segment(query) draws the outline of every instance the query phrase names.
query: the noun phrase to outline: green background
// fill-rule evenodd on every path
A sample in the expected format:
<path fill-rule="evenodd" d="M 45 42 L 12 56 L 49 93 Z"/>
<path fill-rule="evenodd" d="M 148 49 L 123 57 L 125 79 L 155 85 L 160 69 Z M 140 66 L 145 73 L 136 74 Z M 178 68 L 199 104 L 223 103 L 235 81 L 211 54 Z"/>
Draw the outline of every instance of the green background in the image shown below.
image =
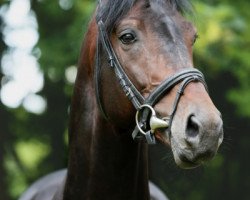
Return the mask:
<path fill-rule="evenodd" d="M 192 0 L 195 10 L 195 15 L 190 18 L 198 29 L 199 37 L 194 48 L 194 63 L 205 75 L 209 86 L 210 94 L 214 102 L 223 115 L 225 139 L 219 153 L 214 160 L 199 168 L 192 170 L 181 170 L 176 167 L 171 156 L 171 151 L 167 152 L 162 146 L 152 147 L 151 164 L 151 177 L 166 193 L 171 200 L 199 200 L 222 199 L 233 200 L 238 199 L 245 200 L 250 199 L 250 160 L 249 156 L 250 150 L 250 61 L 250 3 L 246 0 Z M 65 77 L 65 70 L 71 66 L 77 65 L 80 48 L 87 25 L 96 2 L 92 0 L 64 0 L 68 6 L 62 7 L 57 0 L 31 0 L 31 8 L 36 16 L 38 22 L 39 40 L 33 52 L 36 57 L 35 49 L 39 49 L 42 55 L 37 58 L 45 80 L 43 88 L 38 94 L 47 100 L 47 108 L 42 114 L 35 114 L 28 112 L 22 105 L 15 109 L 7 107 L 0 102 L 0 200 L 10 200 L 15 199 L 35 180 L 39 177 L 55 170 L 67 167 L 67 134 L 68 112 L 73 85 Z M 1 57 L 8 51 L 9 47 L 5 44 L 2 31 L 5 24 L 1 17 L 0 53 Z M 8 8 L 12 1 L 0 0 L 0 7 Z M 4 79 L 5 75 L 0 67 L 0 80 Z"/>

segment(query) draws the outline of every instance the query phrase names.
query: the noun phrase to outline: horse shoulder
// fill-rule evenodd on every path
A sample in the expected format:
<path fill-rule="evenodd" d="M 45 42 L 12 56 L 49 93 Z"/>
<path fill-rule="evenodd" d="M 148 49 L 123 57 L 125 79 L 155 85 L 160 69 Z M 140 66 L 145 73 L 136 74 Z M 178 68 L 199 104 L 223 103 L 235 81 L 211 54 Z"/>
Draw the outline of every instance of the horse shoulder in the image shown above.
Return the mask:
<path fill-rule="evenodd" d="M 162 190 L 156 185 L 154 183 L 150 181 L 149 182 L 150 199 L 153 200 L 169 200 Z"/>
<path fill-rule="evenodd" d="M 22 195 L 19 199 L 20 200 L 61 200 L 64 198 L 62 197 L 64 185 L 67 173 L 67 169 L 63 169 L 49 174 L 39 179 L 30 186 Z M 153 183 L 153 182 L 149 181 L 149 185 L 150 197 L 151 200 L 169 200 L 160 188 Z"/>
<path fill-rule="evenodd" d="M 39 179 L 35 182 L 23 193 L 19 199 L 20 200 L 52 200 L 54 196 L 54 199 L 57 200 L 62 199 L 62 194 L 60 194 L 56 191 L 62 191 L 62 190 L 64 186 L 64 182 L 66 177 L 67 171 L 68 170 L 64 169 L 49 174 Z"/>

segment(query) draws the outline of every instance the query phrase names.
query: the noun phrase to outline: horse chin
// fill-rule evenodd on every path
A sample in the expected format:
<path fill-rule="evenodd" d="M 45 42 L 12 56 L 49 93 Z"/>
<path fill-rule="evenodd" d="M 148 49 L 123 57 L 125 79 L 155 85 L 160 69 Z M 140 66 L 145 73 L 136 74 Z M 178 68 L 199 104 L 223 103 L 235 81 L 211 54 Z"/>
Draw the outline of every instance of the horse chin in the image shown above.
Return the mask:
<path fill-rule="evenodd" d="M 175 162 L 180 168 L 185 169 L 190 169 L 195 168 L 213 159 L 217 152 L 218 148 L 214 144 L 213 147 L 203 149 L 205 148 L 203 147 L 207 145 L 202 145 L 202 144 L 195 148 L 191 148 L 183 143 L 181 139 L 179 140 L 172 137 L 171 136 L 170 142 L 173 155 Z"/>
<path fill-rule="evenodd" d="M 201 165 L 203 163 L 194 162 L 190 160 L 188 160 L 185 156 L 185 151 L 182 151 L 178 145 L 173 140 L 173 138 L 170 139 L 168 136 L 168 133 L 164 132 L 157 131 L 156 133 L 156 137 L 160 142 L 169 147 L 172 149 L 174 159 L 177 166 L 183 169 L 192 169 L 197 167 Z"/>
<path fill-rule="evenodd" d="M 189 160 L 179 155 L 176 150 L 172 148 L 174 159 L 177 166 L 183 169 L 192 169 L 200 166 L 201 164 L 202 163 L 197 163 Z"/>

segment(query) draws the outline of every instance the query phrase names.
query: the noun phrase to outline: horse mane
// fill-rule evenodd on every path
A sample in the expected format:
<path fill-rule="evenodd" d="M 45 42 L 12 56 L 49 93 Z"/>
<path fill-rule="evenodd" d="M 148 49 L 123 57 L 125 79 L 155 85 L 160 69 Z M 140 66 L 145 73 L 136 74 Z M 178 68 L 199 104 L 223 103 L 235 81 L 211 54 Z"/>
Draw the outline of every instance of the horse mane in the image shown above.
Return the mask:
<path fill-rule="evenodd" d="M 104 23 L 109 34 L 113 31 L 113 28 L 117 25 L 124 15 L 126 15 L 133 6 L 138 0 L 108 0 L 104 2 L 99 0 L 99 4 L 96 18 L 98 22 L 101 18 Z M 156 1 L 166 1 L 174 8 L 172 9 L 177 9 L 180 13 L 184 14 L 185 13 L 192 13 L 192 5 L 189 0 L 153 0 Z M 150 0 L 145 0 L 145 4 L 150 4 Z"/>

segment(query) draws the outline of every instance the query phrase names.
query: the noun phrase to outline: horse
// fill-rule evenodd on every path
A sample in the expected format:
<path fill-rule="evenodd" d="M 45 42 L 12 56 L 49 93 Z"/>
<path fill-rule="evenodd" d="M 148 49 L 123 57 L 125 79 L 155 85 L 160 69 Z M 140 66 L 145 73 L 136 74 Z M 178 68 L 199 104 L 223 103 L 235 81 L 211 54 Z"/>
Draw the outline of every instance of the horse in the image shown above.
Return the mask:
<path fill-rule="evenodd" d="M 68 170 L 54 173 L 35 183 L 21 199 L 26 200 L 31 199 L 39 200 L 43 199 L 64 200 L 144 200 L 153 199 L 166 200 L 166 196 L 148 180 L 148 146 L 157 143 L 162 143 L 167 147 L 171 148 L 176 165 L 184 169 L 194 168 L 213 158 L 216 154 L 223 140 L 223 124 L 221 114 L 215 106 L 208 94 L 208 89 L 203 75 L 199 70 L 194 68 L 192 56 L 192 49 L 197 37 L 197 32 L 193 24 L 185 19 L 183 12 L 189 12 L 191 6 L 187 0 L 102 0 L 97 3 L 97 7 L 89 23 L 80 55 L 78 71 L 72 99 L 69 127 L 69 153 Z M 156 188 L 156 194 L 152 188 Z"/>

